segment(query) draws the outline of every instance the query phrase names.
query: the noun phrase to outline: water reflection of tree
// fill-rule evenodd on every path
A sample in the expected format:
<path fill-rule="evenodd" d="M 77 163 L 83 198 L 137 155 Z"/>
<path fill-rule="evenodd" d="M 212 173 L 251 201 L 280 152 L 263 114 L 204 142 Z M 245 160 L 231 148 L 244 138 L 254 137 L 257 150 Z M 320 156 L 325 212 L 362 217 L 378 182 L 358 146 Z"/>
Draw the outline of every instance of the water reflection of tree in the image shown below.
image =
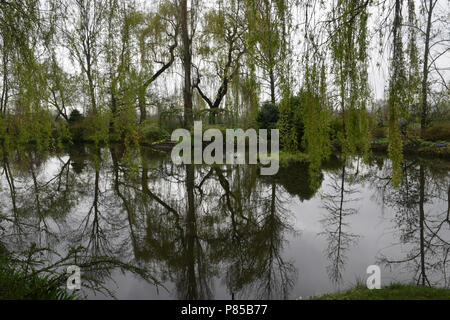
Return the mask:
<path fill-rule="evenodd" d="M 160 270 L 159 276 L 163 281 L 170 280 L 176 284 L 179 299 L 207 299 L 212 297 L 210 280 L 211 274 L 208 250 L 202 234 L 203 230 L 198 230 L 198 225 L 202 223 L 198 218 L 196 212 L 197 208 L 195 179 L 196 175 L 194 166 L 187 166 L 173 174 L 165 175 L 169 172 L 174 172 L 174 168 L 170 162 L 162 161 L 150 169 L 151 161 L 142 161 L 139 175 L 132 175 L 125 164 L 121 173 L 119 162 L 122 156 L 112 149 L 114 185 L 114 190 L 126 214 L 128 223 L 134 256 L 148 267 L 153 265 Z M 146 157 L 144 149 L 141 156 Z M 171 179 L 176 180 L 172 184 Z"/>
<path fill-rule="evenodd" d="M 285 243 L 285 236 L 287 232 L 293 232 L 289 219 L 290 215 L 289 211 L 284 207 L 285 199 L 280 198 L 282 194 L 281 188 L 273 177 L 264 183 L 258 183 L 256 172 L 257 167 L 247 167 L 246 170 L 234 170 L 234 176 L 231 184 L 226 183 L 222 173 L 218 169 L 216 172 L 223 189 L 226 201 L 222 201 L 222 211 L 231 213 L 232 221 L 232 227 L 224 230 L 230 235 L 226 244 L 232 249 L 228 254 L 228 262 L 226 283 L 232 296 L 246 297 L 251 296 L 261 299 L 286 299 L 294 283 L 296 272 L 295 268 L 290 261 L 286 261 L 282 254 Z"/>
<path fill-rule="evenodd" d="M 408 253 L 405 257 L 393 258 L 382 255 L 379 260 L 389 266 L 398 266 L 403 267 L 412 272 L 414 282 L 424 286 L 450 286 L 450 279 L 448 273 L 450 245 L 450 221 L 449 217 L 450 195 L 450 181 L 447 170 L 431 165 L 427 166 L 423 162 L 413 161 L 406 161 L 403 165 L 403 180 L 398 188 L 394 188 L 391 184 L 386 182 L 386 177 L 390 176 L 391 167 L 388 161 L 384 167 L 380 175 L 374 175 L 372 179 L 383 204 L 394 209 L 395 213 L 394 221 L 400 234 L 400 242 L 398 246 L 407 247 Z"/>
<path fill-rule="evenodd" d="M 2 246 L 25 265 L 27 260 L 23 258 L 32 242 L 37 243 L 34 259 L 39 255 L 40 265 L 45 269 L 53 262 L 57 263 L 52 270 L 56 275 L 67 263 L 83 266 L 83 279 L 93 280 L 92 287 L 108 290 L 104 285 L 116 268 L 134 273 L 153 283 L 170 282 L 175 283 L 178 297 L 184 299 L 213 299 L 214 282 L 221 279 L 225 283 L 232 298 L 241 297 L 277 299 L 287 298 L 295 279 L 295 267 L 282 256 L 287 232 L 292 231 L 289 220 L 290 214 L 283 206 L 285 190 L 276 180 L 261 180 L 257 166 L 216 167 L 198 166 L 177 166 L 164 156 L 148 153 L 147 149 L 127 151 L 120 147 L 113 146 L 102 150 L 90 147 L 73 150 L 66 156 L 39 156 L 31 152 L 17 165 L 6 156 L 2 162 L 3 173 L 1 180 L 5 186 L 0 193 L 2 204 L 8 203 L 8 208 L 2 208 L 0 228 Z"/>
<path fill-rule="evenodd" d="M 343 277 L 343 273 L 347 260 L 347 254 L 351 246 L 355 244 L 360 236 L 351 233 L 348 222 L 348 218 L 358 213 L 357 209 L 353 208 L 351 204 L 360 200 L 354 197 L 358 192 L 357 187 L 353 185 L 360 179 L 359 174 L 359 160 L 355 173 L 351 173 L 346 163 L 338 170 L 331 170 L 329 173 L 329 182 L 325 190 L 322 194 L 323 208 L 328 212 L 321 221 L 324 230 L 320 235 L 326 237 L 328 244 L 326 250 L 326 254 L 331 264 L 327 268 L 328 275 L 333 282 L 338 285 L 342 283 Z"/>
<path fill-rule="evenodd" d="M 13 234 L 17 240 L 13 241 L 18 244 L 26 240 L 41 244 L 47 241 L 56 241 L 52 225 L 61 223 L 65 216 L 75 206 L 73 186 L 75 182 L 74 176 L 70 171 L 70 161 L 66 158 L 56 157 L 58 168 L 57 172 L 51 176 L 47 176 L 44 169 L 44 158 L 40 155 L 29 151 L 20 155 L 16 153 L 11 154 L 5 153 L 2 161 L 4 177 L 8 185 L 6 198 L 10 198 L 11 204 L 11 213 L 6 219 L 11 223 L 11 227 L 17 229 Z M 5 200 L 1 202 L 4 204 L 10 202 Z M 16 164 L 12 170 L 12 163 Z"/>
<path fill-rule="evenodd" d="M 284 241 L 284 235 L 290 228 L 287 218 L 288 214 L 281 206 L 282 201 L 278 199 L 275 184 L 266 185 L 259 181 L 257 167 L 246 166 L 228 167 L 176 166 L 169 162 L 164 162 L 150 170 L 144 160 L 142 167 L 141 178 L 129 184 L 134 190 L 134 198 L 128 202 L 135 202 L 140 209 L 135 218 L 135 253 L 140 260 L 157 265 L 162 275 L 176 284 L 179 299 L 205 299 L 213 297 L 213 279 L 223 276 L 231 297 L 244 296 L 271 298 L 286 298 L 293 283 L 294 267 L 281 257 Z"/>
<path fill-rule="evenodd" d="M 149 271 L 137 267 L 121 259 L 120 254 L 104 249 L 117 239 L 114 229 L 116 220 L 109 220 L 110 216 L 102 218 L 101 211 L 105 209 L 105 195 L 100 192 L 102 173 L 99 166 L 94 166 L 94 175 L 89 170 L 83 175 L 79 175 L 70 168 L 73 158 L 64 156 L 53 155 L 50 162 L 48 155 L 27 151 L 25 152 L 3 152 L 2 165 L 3 170 L 0 181 L 7 184 L 8 188 L 0 190 L 1 201 L 4 205 L 0 219 L 0 236 L 2 261 L 13 268 L 20 270 L 25 280 L 35 275 L 51 276 L 53 283 L 62 283 L 67 276 L 63 267 L 77 265 L 83 268 L 83 285 L 94 290 L 108 291 L 104 284 L 110 277 L 113 270 L 118 269 L 127 270 L 139 275 L 151 283 L 157 283 Z M 77 226 L 75 218 L 81 214 L 74 211 L 80 199 L 93 196 L 90 209 L 82 223 Z M 86 187 L 93 186 L 92 194 Z M 90 180 L 94 176 L 94 183 Z"/>

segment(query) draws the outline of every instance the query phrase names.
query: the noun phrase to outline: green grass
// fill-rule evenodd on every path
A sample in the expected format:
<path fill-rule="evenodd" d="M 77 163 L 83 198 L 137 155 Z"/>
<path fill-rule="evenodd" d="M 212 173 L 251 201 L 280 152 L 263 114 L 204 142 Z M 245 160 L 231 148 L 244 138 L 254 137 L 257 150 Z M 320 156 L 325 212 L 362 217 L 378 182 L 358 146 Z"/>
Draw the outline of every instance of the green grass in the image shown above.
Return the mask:
<path fill-rule="evenodd" d="M 287 165 L 291 163 L 300 162 L 302 163 L 309 162 L 308 156 L 306 154 L 299 151 L 295 153 L 283 151 L 280 151 L 279 155 L 280 157 L 280 162 L 282 166 Z"/>
<path fill-rule="evenodd" d="M 319 297 L 313 298 L 313 300 L 450 300 L 450 290 L 446 289 L 437 289 L 411 285 L 404 285 L 394 284 L 379 290 L 369 290 L 366 286 L 359 285 L 352 289 L 335 294 L 329 294 Z"/>
<path fill-rule="evenodd" d="M 70 294 L 52 282 L 51 278 L 34 276 L 30 277 L 26 277 L 22 272 L 14 270 L 0 263 L 0 300 L 72 300 L 77 297 L 71 294 Z"/>

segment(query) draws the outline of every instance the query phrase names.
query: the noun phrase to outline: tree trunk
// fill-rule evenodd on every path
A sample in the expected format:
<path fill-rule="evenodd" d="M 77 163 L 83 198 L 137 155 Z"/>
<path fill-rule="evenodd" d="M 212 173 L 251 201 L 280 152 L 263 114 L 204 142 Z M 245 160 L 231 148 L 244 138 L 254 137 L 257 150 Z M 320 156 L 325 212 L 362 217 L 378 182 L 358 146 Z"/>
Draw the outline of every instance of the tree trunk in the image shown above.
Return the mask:
<path fill-rule="evenodd" d="M 138 94 L 138 100 L 140 115 L 140 124 L 141 124 L 145 121 L 147 117 L 146 100 L 146 88 L 140 88 Z"/>
<path fill-rule="evenodd" d="M 432 22 L 433 6 L 434 8 L 433 0 L 429 0 L 428 17 L 427 25 L 425 42 L 424 63 L 423 73 L 422 92 L 422 101 L 421 124 L 421 135 L 423 139 L 428 120 L 427 118 L 428 112 L 428 85 L 429 65 L 430 42 L 430 38 Z"/>
<path fill-rule="evenodd" d="M 271 68 L 269 72 L 270 80 L 271 98 L 271 102 L 274 106 L 276 103 L 276 99 L 275 76 L 273 68 Z"/>
<path fill-rule="evenodd" d="M 191 76 L 192 66 L 191 43 L 191 39 L 189 34 L 188 19 L 188 15 L 187 0 L 181 0 L 181 10 L 180 14 L 182 34 L 183 52 L 183 59 L 185 79 L 184 88 L 184 96 L 185 128 L 191 128 L 193 124 L 193 113 L 192 90 Z"/>

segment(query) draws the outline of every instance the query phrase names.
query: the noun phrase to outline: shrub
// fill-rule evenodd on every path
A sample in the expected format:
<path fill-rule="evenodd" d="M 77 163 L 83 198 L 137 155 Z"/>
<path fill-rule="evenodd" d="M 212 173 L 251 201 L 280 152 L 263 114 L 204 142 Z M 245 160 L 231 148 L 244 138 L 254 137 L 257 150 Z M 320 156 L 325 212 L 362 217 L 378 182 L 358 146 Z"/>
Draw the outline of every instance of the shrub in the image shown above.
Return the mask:
<path fill-rule="evenodd" d="M 342 118 L 340 117 L 334 116 L 336 117 L 333 117 L 330 123 L 330 128 L 331 136 L 332 140 L 337 140 L 341 133 L 342 134 L 343 134 L 344 128 Z"/>
<path fill-rule="evenodd" d="M 5 265 L 4 262 L 0 261 L 0 300 L 73 300 L 77 298 L 74 294 L 71 294 L 62 288 L 58 286 L 58 282 L 55 279 L 48 276 L 28 276 L 22 272 Z"/>
<path fill-rule="evenodd" d="M 276 129 L 278 120 L 279 120 L 279 110 L 277 106 L 268 102 L 267 102 L 265 103 L 264 103 L 260 110 L 258 114 L 257 121 L 260 129 L 265 129 L 269 130 L 272 129 Z"/>
<path fill-rule="evenodd" d="M 376 127 L 378 128 L 374 128 L 372 134 L 373 138 L 378 139 L 383 139 L 387 137 L 387 128 L 383 127 Z"/>
<path fill-rule="evenodd" d="M 283 99 L 279 108 L 280 112 L 279 116 L 278 127 L 280 130 L 282 148 L 292 152 L 298 150 L 302 144 L 305 129 L 303 119 L 303 110 L 305 109 L 305 105 L 308 101 L 304 93 L 300 96 L 294 96 Z"/>
<path fill-rule="evenodd" d="M 139 127 L 139 138 L 140 140 L 144 140 L 146 142 L 155 142 L 160 141 L 166 139 L 169 135 L 165 130 L 161 129 L 159 125 L 157 120 L 152 119 L 148 119 L 142 123 Z"/>
<path fill-rule="evenodd" d="M 72 124 L 82 122 L 84 118 L 82 114 L 76 109 L 72 111 L 69 117 L 69 123 Z"/>
<path fill-rule="evenodd" d="M 423 138 L 429 141 L 450 141 L 450 122 L 444 122 L 440 123 L 436 123 L 431 127 L 425 130 L 425 133 Z"/>
<path fill-rule="evenodd" d="M 71 143 L 72 141 L 72 137 L 69 125 L 66 121 L 62 120 L 57 120 L 53 125 L 53 134 L 54 138 L 59 142 L 57 143 Z"/>
<path fill-rule="evenodd" d="M 84 139 L 84 123 L 83 123 L 85 119 L 83 115 L 77 110 L 76 109 L 71 112 L 71 113 L 69 117 L 69 126 L 72 139 L 73 142 L 82 142 Z"/>

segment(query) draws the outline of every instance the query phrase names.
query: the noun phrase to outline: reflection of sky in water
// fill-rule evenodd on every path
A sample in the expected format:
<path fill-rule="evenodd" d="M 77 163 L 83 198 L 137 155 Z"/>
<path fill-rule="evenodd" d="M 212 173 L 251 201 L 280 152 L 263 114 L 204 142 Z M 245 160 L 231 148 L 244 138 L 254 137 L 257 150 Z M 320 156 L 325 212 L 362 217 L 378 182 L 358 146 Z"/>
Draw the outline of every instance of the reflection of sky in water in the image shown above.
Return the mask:
<path fill-rule="evenodd" d="M 320 196 L 302 203 L 296 198 L 290 200 L 287 209 L 295 213 L 295 229 L 301 232 L 297 235 L 288 236 L 288 244 L 283 256 L 293 260 L 298 272 L 296 284 L 290 296 L 291 299 L 313 296 L 348 288 L 359 282 L 365 283 L 367 276 L 365 272 L 368 266 L 376 263 L 377 256 L 381 253 L 396 256 L 403 256 L 407 251 L 398 246 L 391 245 L 399 242 L 391 219 L 393 210 L 387 208 L 383 214 L 381 206 L 372 198 L 373 191 L 369 187 L 361 187 L 361 200 L 356 203 L 360 213 L 347 219 L 352 228 L 352 232 L 359 234 L 361 237 L 356 245 L 352 246 L 348 254 L 348 260 L 345 267 L 344 280 L 340 286 L 333 285 L 327 274 L 326 267 L 329 263 L 324 253 L 324 249 L 327 245 L 324 237 L 319 235 L 322 230 L 321 219 L 318 213 L 323 211 Z M 173 299 L 175 295 L 161 288 L 158 293 L 156 289 L 145 284 L 134 276 L 118 274 L 116 276 L 118 298 L 125 299 Z M 411 282 L 411 276 L 409 272 L 397 267 L 392 269 L 382 267 L 382 281 L 383 285 L 400 282 Z M 218 279 L 215 283 L 215 299 L 231 299 L 226 290 Z M 327 184 L 328 177 L 326 176 L 321 192 Z M 173 284 L 167 283 L 169 290 L 173 290 Z M 447 203 L 441 203 L 440 207 L 444 208 Z"/>
<path fill-rule="evenodd" d="M 342 274 L 342 280 L 337 285 L 331 280 L 327 269 L 332 262 L 325 252 L 328 244 L 323 219 L 331 214 L 324 208 L 323 197 L 334 192 L 331 186 L 339 176 L 339 165 L 337 169 L 324 171 L 324 179 L 320 189 L 311 200 L 300 201 L 299 197 L 290 195 L 279 180 L 276 185 L 277 197 L 282 200 L 281 215 L 286 215 L 293 228 L 298 233 L 285 232 L 283 236 L 286 242 L 280 256 L 287 262 L 291 261 L 296 270 L 292 288 L 288 294 L 288 298 L 308 297 L 347 288 L 359 282 L 365 283 L 367 277 L 366 270 L 369 265 L 376 264 L 381 255 L 398 259 L 406 257 L 413 247 L 409 244 L 399 245 L 400 233 L 394 221 L 396 210 L 389 205 L 382 206 L 381 194 L 377 191 L 373 179 L 357 180 L 351 186 L 356 192 L 347 198 L 356 200 L 345 204 L 357 212 L 342 218 L 346 225 L 345 230 L 359 237 L 347 246 L 343 265 L 339 270 Z M 103 162 L 100 168 L 100 197 L 99 206 L 103 219 L 117 226 L 104 227 L 108 232 L 109 247 L 124 259 L 133 259 L 133 255 L 126 212 L 120 198 L 116 193 L 114 182 L 117 177 L 112 164 Z M 75 206 L 60 224 L 48 223 L 55 232 L 65 232 L 57 243 L 51 242 L 55 249 L 63 247 L 68 243 L 87 243 L 86 235 L 77 234 L 92 206 L 93 196 L 92 188 L 95 178 L 95 172 L 92 162 L 87 158 L 76 162 L 86 163 L 86 167 L 80 175 L 74 175 L 78 182 L 76 186 L 79 198 Z M 158 155 L 157 159 L 149 158 L 149 185 L 152 191 L 165 201 L 170 201 L 169 206 L 179 205 L 179 210 L 186 207 L 184 200 L 186 196 L 185 183 L 179 178 L 184 176 L 163 157 Z M 113 271 L 113 281 L 108 282 L 107 287 L 114 291 L 119 299 L 172 299 L 178 297 L 176 285 L 167 280 L 163 283 L 169 291 L 162 288 L 157 289 L 131 274 Z M 73 159 L 66 157 L 57 158 L 53 157 L 36 169 L 38 181 L 43 185 L 57 175 L 64 164 Z M 213 299 L 230 299 L 231 295 L 224 281 L 226 262 L 208 261 L 219 270 L 220 278 L 213 276 L 210 282 L 210 287 Z M 214 178 L 204 182 L 202 188 L 205 194 L 211 193 L 210 197 L 204 199 L 202 204 L 198 209 L 197 215 L 213 210 L 217 210 L 218 201 L 217 190 L 221 191 L 218 179 Z M 384 285 L 394 282 L 411 282 L 414 275 L 403 265 L 388 268 L 382 267 L 382 281 Z M 425 212 L 430 221 L 436 213 L 446 212 L 448 204 L 446 198 L 439 199 L 435 197 L 425 205 Z M 8 190 L 4 175 L 1 175 L 1 198 L 3 213 L 12 210 L 11 202 L 8 198 Z M 23 171 L 16 179 L 17 192 L 29 192 L 33 186 L 32 181 Z M 375 166 L 361 166 L 360 176 L 386 176 L 386 169 L 380 170 Z M 269 180 L 258 181 L 258 186 L 252 192 L 260 192 L 262 198 L 270 198 L 271 184 Z M 254 298 L 251 285 L 243 292 L 236 294 L 236 298 Z M 125 187 L 132 184 L 128 181 L 123 181 L 121 197 L 134 194 Z M 208 171 L 204 166 L 196 170 L 197 184 Z M 232 187 L 238 172 L 223 174 Z M 135 228 L 142 231 L 146 231 L 146 219 L 141 217 Z M 448 171 L 444 169 L 439 175 L 448 186 Z M 166 269 L 156 265 L 162 261 L 150 261 L 152 266 L 164 273 Z M 88 294 L 91 299 L 103 299 L 102 295 Z M 119 179 L 124 179 L 124 167 L 120 166 Z M 445 239 L 450 239 L 448 230 L 440 235 Z M 220 224 L 228 225 L 231 219 L 227 217 Z M 354 168 L 348 170 L 349 177 L 355 172 Z M 245 170 L 245 166 L 239 166 L 240 170 Z M 297 170 L 294 166 L 288 170 Z M 292 184 L 287 188 L 292 191 Z M 433 182 L 429 177 L 427 183 Z M 390 189 L 385 192 L 396 192 Z M 137 203 L 137 211 L 141 209 Z"/>

